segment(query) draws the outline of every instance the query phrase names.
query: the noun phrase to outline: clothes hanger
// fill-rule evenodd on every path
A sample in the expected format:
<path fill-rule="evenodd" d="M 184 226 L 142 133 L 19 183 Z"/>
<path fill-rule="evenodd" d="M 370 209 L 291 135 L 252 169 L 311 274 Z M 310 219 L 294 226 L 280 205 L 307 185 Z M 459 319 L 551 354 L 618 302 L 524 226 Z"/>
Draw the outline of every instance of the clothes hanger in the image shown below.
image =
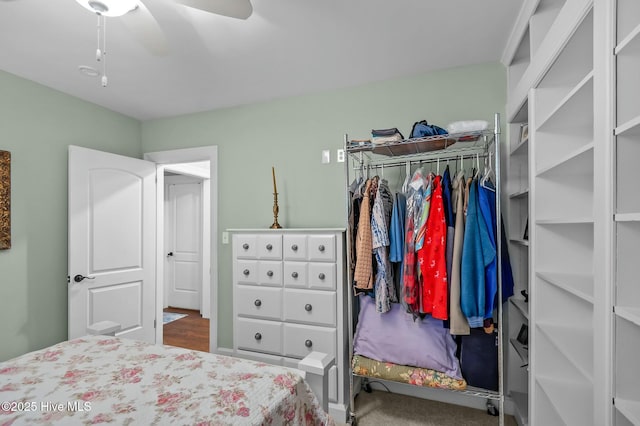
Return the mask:
<path fill-rule="evenodd" d="M 485 168 L 483 176 L 480 182 L 480 185 L 487 189 L 492 191 L 495 192 L 495 188 L 487 184 L 493 182 L 493 171 L 491 165 L 491 154 L 489 154 L 488 158 L 485 158 Z"/>

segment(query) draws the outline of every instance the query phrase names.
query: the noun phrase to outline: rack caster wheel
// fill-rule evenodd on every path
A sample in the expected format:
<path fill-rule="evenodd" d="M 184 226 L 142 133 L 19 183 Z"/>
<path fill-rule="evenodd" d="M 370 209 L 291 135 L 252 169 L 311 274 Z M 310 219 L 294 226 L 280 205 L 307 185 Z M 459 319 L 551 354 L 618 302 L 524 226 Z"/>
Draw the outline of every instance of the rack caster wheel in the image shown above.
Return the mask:
<path fill-rule="evenodd" d="M 368 383 L 367 383 L 363 385 L 363 390 L 368 393 L 372 393 L 372 388 L 370 384 Z"/>
<path fill-rule="evenodd" d="M 491 415 L 492 416 L 499 416 L 499 411 L 491 401 L 487 401 L 487 414 Z"/>

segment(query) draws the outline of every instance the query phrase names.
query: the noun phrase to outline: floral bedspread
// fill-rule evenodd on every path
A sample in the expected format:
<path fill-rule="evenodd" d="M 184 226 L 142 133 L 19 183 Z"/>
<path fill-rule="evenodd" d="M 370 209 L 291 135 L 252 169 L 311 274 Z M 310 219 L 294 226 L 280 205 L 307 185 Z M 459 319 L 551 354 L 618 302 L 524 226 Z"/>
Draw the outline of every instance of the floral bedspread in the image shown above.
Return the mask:
<path fill-rule="evenodd" d="M 318 401 L 298 370 L 231 357 L 105 336 L 89 336 L 62 343 L 0 363 L 0 425 L 43 424 L 62 424 L 66 425 L 107 423 L 115 425 L 178 424 L 201 425 L 334 425 L 334 421 L 319 406 Z"/>

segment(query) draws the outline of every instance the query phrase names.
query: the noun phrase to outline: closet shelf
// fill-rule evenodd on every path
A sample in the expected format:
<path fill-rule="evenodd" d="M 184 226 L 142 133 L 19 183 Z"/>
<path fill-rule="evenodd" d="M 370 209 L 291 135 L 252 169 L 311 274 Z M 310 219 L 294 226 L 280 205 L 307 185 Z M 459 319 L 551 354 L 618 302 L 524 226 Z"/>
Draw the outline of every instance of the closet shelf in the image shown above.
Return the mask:
<path fill-rule="evenodd" d="M 640 24 L 637 26 L 615 47 L 614 54 L 618 55 L 622 52 L 630 45 L 635 41 L 640 40 Z"/>
<path fill-rule="evenodd" d="M 593 224 L 594 222 L 593 217 L 575 217 L 571 218 L 558 218 L 540 219 L 536 220 L 536 225 L 563 225 L 568 224 L 566 225 L 579 224 Z"/>
<path fill-rule="evenodd" d="M 636 425 L 640 424 L 640 402 L 634 401 L 629 400 L 621 398 L 615 398 L 614 404 L 618 411 L 626 417 L 632 424 Z"/>
<path fill-rule="evenodd" d="M 527 320 L 529 319 L 528 308 L 528 303 L 527 303 L 522 299 L 511 297 L 509 299 L 513 306 L 517 308 Z"/>
<path fill-rule="evenodd" d="M 630 307 L 619 306 L 615 306 L 615 315 L 626 320 L 631 322 L 640 327 L 640 308 Z"/>
<path fill-rule="evenodd" d="M 553 377 L 538 375 L 536 380 L 542 390 L 550 400 L 558 403 L 553 406 L 562 419 L 564 424 L 573 424 L 584 425 L 592 423 L 591 411 L 587 409 L 576 409 L 576 407 L 583 407 L 583 402 L 592 400 L 592 383 L 563 380 Z M 568 414 L 581 416 L 581 419 L 567 418 Z"/>
<path fill-rule="evenodd" d="M 528 139 L 528 137 L 523 140 L 518 142 L 510 151 L 510 155 L 516 155 L 520 153 L 520 152 L 523 148 L 528 146 L 529 137 Z"/>
<path fill-rule="evenodd" d="M 555 160 L 554 162 L 543 167 L 542 167 L 537 171 L 536 176 L 541 176 L 557 167 L 569 162 L 575 159 L 577 160 L 582 155 L 586 153 L 592 152 L 594 148 L 594 142 L 592 141 L 588 143 L 560 158 Z"/>
<path fill-rule="evenodd" d="M 529 363 L 528 350 L 525 346 L 514 338 L 509 338 L 510 343 L 516 351 L 522 362 L 524 366 L 525 365 Z"/>
<path fill-rule="evenodd" d="M 514 192 L 508 195 L 510 196 L 507 196 L 511 199 L 527 196 L 529 193 L 529 188 L 526 188 L 526 189 Z"/>
<path fill-rule="evenodd" d="M 640 221 L 640 213 L 616 213 L 614 217 L 616 222 L 636 222 Z"/>
<path fill-rule="evenodd" d="M 536 272 L 536 276 L 542 279 L 548 283 L 573 295 L 581 299 L 590 304 L 594 303 L 593 291 L 594 283 L 594 279 L 592 274 L 567 273 L 551 272 Z M 589 289 L 589 292 L 584 291 L 585 288 Z"/>
<path fill-rule="evenodd" d="M 616 136 L 620 136 L 629 133 L 633 132 L 640 131 L 640 116 L 637 116 L 632 119 L 626 122 L 615 128 L 614 132 Z"/>
<path fill-rule="evenodd" d="M 435 151 L 445 151 L 450 152 L 451 145 L 458 144 L 455 148 L 462 147 L 485 147 L 487 144 L 483 137 L 493 137 L 493 130 L 485 130 L 483 131 L 476 131 L 432 136 L 421 138 L 413 138 L 400 141 L 377 144 L 370 141 L 365 142 L 347 141 L 346 148 L 347 153 L 368 152 L 375 154 L 394 157 L 399 156 L 405 156 Z"/>
<path fill-rule="evenodd" d="M 593 374 L 592 370 L 593 366 L 592 352 L 593 340 L 592 332 L 591 328 L 579 328 L 575 325 L 569 326 L 562 326 L 555 323 L 548 323 L 540 321 L 535 325 L 539 331 L 546 336 L 551 343 L 581 375 L 585 380 L 585 382 L 591 383 L 593 379 Z"/>
<path fill-rule="evenodd" d="M 522 392 L 512 391 L 510 394 L 511 398 L 513 401 L 516 408 L 517 413 L 521 420 L 521 424 L 525 425 L 528 424 L 528 397 L 527 393 Z"/>
<path fill-rule="evenodd" d="M 510 241 L 511 242 L 518 245 L 526 247 L 530 246 L 529 245 L 529 241 L 527 240 L 515 238 L 511 238 Z"/>
<path fill-rule="evenodd" d="M 592 69 L 577 85 L 573 87 L 565 97 L 561 99 L 558 103 L 548 114 L 537 126 L 538 130 L 542 129 L 549 121 L 553 117 L 557 115 L 560 110 L 561 110 L 583 90 L 585 90 L 590 87 L 593 93 L 593 77 L 594 73 Z M 593 96 L 588 97 L 592 98 Z"/>

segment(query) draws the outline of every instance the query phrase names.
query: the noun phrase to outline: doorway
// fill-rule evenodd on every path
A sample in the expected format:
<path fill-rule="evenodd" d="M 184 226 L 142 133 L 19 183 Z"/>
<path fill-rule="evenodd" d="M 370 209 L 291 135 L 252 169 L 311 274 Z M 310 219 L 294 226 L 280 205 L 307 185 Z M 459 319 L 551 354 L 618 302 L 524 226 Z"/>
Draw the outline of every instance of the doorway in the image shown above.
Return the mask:
<path fill-rule="evenodd" d="M 167 265 L 167 255 L 172 251 L 165 244 L 167 240 L 165 218 L 166 198 L 165 175 L 170 176 L 178 175 L 201 179 L 202 185 L 202 216 L 200 234 L 203 238 L 200 245 L 202 252 L 200 256 L 202 261 L 199 269 L 202 285 L 201 289 L 200 302 L 201 317 L 208 318 L 209 326 L 209 352 L 217 352 L 217 292 L 218 284 L 217 261 L 217 147 L 211 147 L 194 148 L 155 152 L 144 154 L 144 159 L 157 163 L 157 186 L 157 260 L 156 264 L 158 283 L 156 341 L 161 343 L 164 339 L 163 312 L 168 305 L 166 286 L 166 273 L 171 273 Z M 203 300 L 209 303 L 202 303 Z"/>

